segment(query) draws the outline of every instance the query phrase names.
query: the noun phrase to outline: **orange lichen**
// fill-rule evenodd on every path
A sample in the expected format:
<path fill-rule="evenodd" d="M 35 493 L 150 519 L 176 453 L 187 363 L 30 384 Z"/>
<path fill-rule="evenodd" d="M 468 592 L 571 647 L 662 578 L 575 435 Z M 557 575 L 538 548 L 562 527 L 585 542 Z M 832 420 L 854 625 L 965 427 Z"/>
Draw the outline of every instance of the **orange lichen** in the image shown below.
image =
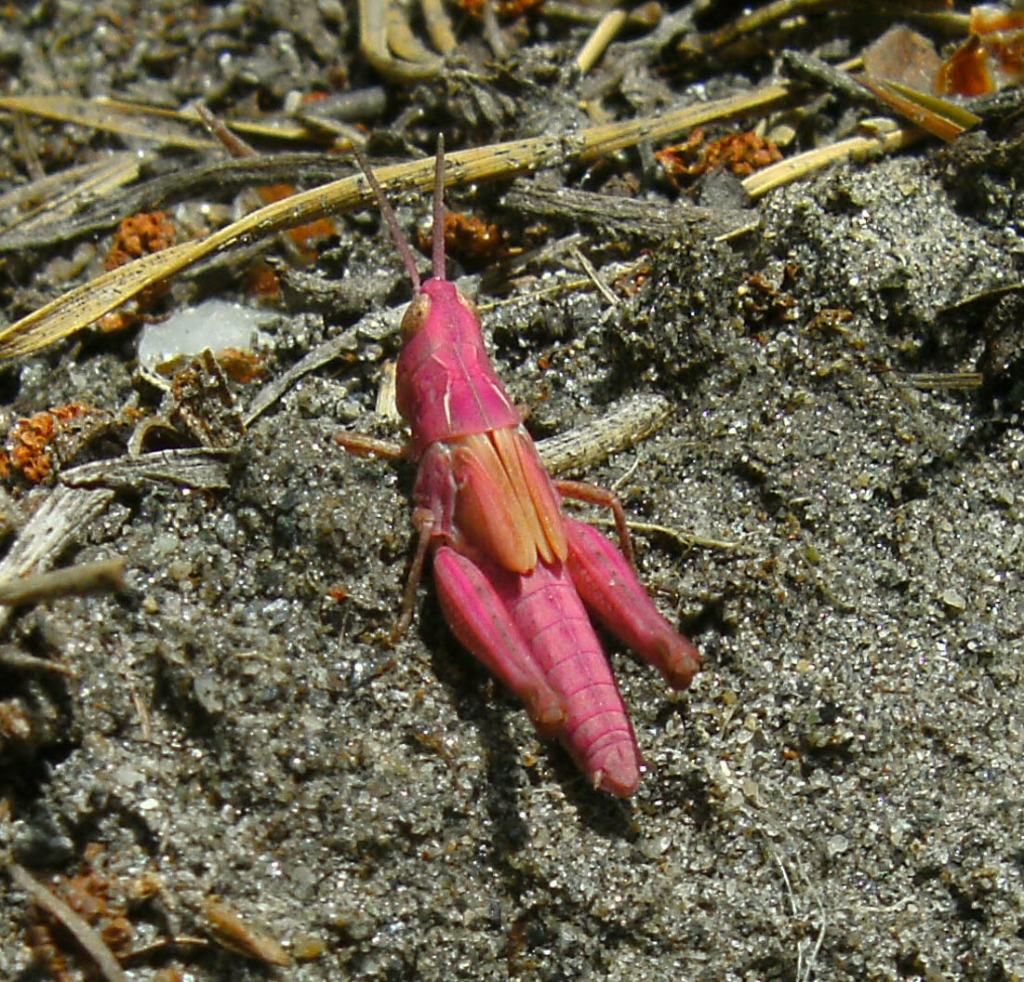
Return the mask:
<path fill-rule="evenodd" d="M 541 7 L 545 0 L 495 0 L 493 7 L 498 16 L 504 18 L 514 18 L 535 10 Z M 458 3 L 466 13 L 479 18 L 483 16 L 485 0 L 458 0 Z"/>
<path fill-rule="evenodd" d="M 96 411 L 91 407 L 80 404 L 71 404 L 19 419 L 8 433 L 8 450 L 10 464 L 32 483 L 40 483 L 48 477 L 52 470 L 53 460 L 50 448 L 59 434 L 71 421 Z"/>
<path fill-rule="evenodd" d="M 215 357 L 217 362 L 226 375 L 234 381 L 243 384 L 248 384 L 263 378 L 266 372 L 265 367 L 260 356 L 255 353 L 236 348 L 224 348 L 215 353 Z"/>
<path fill-rule="evenodd" d="M 118 227 L 112 246 L 105 260 L 105 269 L 111 270 L 142 256 L 158 252 L 176 243 L 176 233 L 174 227 L 166 213 L 159 211 L 150 213 L 139 213 L 123 220 Z"/>
<path fill-rule="evenodd" d="M 248 291 L 261 299 L 268 300 L 276 299 L 281 293 L 281 282 L 278 273 L 265 260 L 256 260 L 248 270 L 246 276 L 246 282 Z"/>
<path fill-rule="evenodd" d="M 674 184 L 684 183 L 683 178 L 693 179 L 718 168 L 725 168 L 738 177 L 746 177 L 754 172 L 782 159 L 782 154 L 775 143 L 752 131 L 726 134 L 706 143 L 704 131 L 700 128 L 693 131 L 685 143 L 665 148 L 654 154 Z"/>
<path fill-rule="evenodd" d="M 485 264 L 504 257 L 507 251 L 501 230 L 497 225 L 488 223 L 470 214 L 451 212 L 445 214 L 445 247 L 448 254 L 464 262 L 479 264 Z M 429 253 L 431 246 L 432 229 L 420 229 L 418 236 L 418 244 L 423 251 Z"/>
<path fill-rule="evenodd" d="M 156 253 L 176 243 L 176 231 L 167 214 L 161 211 L 148 213 L 140 212 L 123 220 L 118 227 L 111 247 L 105 260 L 105 269 L 112 270 L 143 256 Z M 102 333 L 115 333 L 137 325 L 143 313 L 153 307 L 158 300 L 169 292 L 170 283 L 155 283 L 139 293 L 132 304 L 104 315 L 96 324 Z"/>
<path fill-rule="evenodd" d="M 337 233 L 336 228 L 331 219 L 321 218 L 288 230 L 286 234 L 299 250 L 304 261 L 311 262 L 318 256 L 312 245 Z M 284 184 L 261 186 L 257 191 L 264 204 L 271 204 L 294 195 L 296 191 L 295 186 Z"/>

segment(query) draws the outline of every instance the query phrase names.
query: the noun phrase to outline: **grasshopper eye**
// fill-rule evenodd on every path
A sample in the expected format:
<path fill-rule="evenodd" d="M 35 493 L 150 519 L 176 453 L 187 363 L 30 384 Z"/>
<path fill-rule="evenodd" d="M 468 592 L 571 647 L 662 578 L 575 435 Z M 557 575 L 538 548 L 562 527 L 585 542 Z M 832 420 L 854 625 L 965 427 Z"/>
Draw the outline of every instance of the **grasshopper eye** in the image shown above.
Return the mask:
<path fill-rule="evenodd" d="M 401 324 L 401 332 L 403 341 L 408 341 L 424 326 L 430 310 L 431 302 L 429 296 L 420 293 L 410 304 L 403 316 Z"/>

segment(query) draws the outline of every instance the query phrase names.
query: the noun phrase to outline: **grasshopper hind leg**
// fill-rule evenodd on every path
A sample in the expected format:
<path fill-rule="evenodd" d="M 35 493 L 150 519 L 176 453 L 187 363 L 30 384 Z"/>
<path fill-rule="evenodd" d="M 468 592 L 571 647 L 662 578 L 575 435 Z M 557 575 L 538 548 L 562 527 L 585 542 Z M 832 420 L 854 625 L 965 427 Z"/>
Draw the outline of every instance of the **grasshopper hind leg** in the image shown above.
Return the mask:
<path fill-rule="evenodd" d="M 447 545 L 437 548 L 433 561 L 433 570 L 436 590 L 446 621 L 461 644 L 497 678 L 522 701 L 542 735 L 550 737 L 558 734 L 566 719 L 564 699 L 549 683 L 531 656 L 529 647 L 494 587 L 477 565 Z"/>
<path fill-rule="evenodd" d="M 674 629 L 658 610 L 626 560 L 604 536 L 589 525 L 570 519 L 565 519 L 570 551 L 567 565 L 574 584 L 585 605 L 607 630 L 639 655 L 641 659 L 658 669 L 674 689 L 687 689 L 700 666 L 700 656 L 692 642 Z"/>

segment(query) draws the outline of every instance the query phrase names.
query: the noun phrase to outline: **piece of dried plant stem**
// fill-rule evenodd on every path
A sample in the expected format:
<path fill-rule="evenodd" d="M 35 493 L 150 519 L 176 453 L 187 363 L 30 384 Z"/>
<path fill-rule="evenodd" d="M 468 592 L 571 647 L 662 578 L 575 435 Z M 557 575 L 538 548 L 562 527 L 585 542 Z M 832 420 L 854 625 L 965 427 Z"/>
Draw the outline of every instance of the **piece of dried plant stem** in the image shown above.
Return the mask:
<path fill-rule="evenodd" d="M 577 56 L 576 66 L 582 75 L 588 73 L 601 58 L 611 43 L 625 25 L 628 16 L 625 10 L 615 9 L 606 13 L 586 41 Z"/>
<path fill-rule="evenodd" d="M 444 8 L 442 0 L 421 0 L 421 6 L 427 31 L 435 47 L 444 55 L 448 55 L 457 47 L 457 43 L 451 22 Z"/>
<path fill-rule="evenodd" d="M 70 595 L 79 595 L 92 592 L 121 590 L 124 586 L 125 560 L 119 557 L 80 564 L 14 579 L 0 584 L 0 605 L 15 606 L 48 600 Z"/>
<path fill-rule="evenodd" d="M 786 159 L 754 173 L 741 182 L 751 199 L 756 199 L 779 187 L 802 178 L 835 162 L 869 155 L 873 153 L 885 153 L 904 148 L 922 138 L 923 133 L 915 127 L 906 127 L 875 135 L 855 136 L 831 145 L 820 147 Z"/>
<path fill-rule="evenodd" d="M 97 932 L 82 917 L 44 885 L 37 880 L 21 865 L 11 861 L 6 864 L 9 875 L 16 885 L 26 893 L 34 904 L 59 922 L 93 961 L 106 982 L 127 982 L 127 977 L 116 958 Z"/>

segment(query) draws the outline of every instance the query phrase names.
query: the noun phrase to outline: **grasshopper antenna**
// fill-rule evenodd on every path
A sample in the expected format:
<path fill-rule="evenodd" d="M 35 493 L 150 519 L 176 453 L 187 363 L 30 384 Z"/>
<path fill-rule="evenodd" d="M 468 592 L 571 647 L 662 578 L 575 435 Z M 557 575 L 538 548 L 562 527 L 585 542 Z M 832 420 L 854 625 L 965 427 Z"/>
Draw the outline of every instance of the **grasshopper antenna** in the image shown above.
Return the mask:
<path fill-rule="evenodd" d="M 435 177 L 433 210 L 432 257 L 432 277 L 439 280 L 446 280 L 445 248 L 445 215 L 444 192 L 445 170 L 445 150 L 443 134 L 439 133 L 436 152 Z"/>
<path fill-rule="evenodd" d="M 413 286 L 414 293 L 419 294 L 421 290 L 421 280 L 410 244 L 401 230 L 394 211 L 372 169 L 367 158 L 359 148 L 353 147 L 352 151 L 362 172 L 373 192 L 396 247 L 400 254 Z M 443 233 L 442 235 L 442 271 L 443 269 Z M 436 263 L 436 235 L 435 237 L 435 265 Z"/>

